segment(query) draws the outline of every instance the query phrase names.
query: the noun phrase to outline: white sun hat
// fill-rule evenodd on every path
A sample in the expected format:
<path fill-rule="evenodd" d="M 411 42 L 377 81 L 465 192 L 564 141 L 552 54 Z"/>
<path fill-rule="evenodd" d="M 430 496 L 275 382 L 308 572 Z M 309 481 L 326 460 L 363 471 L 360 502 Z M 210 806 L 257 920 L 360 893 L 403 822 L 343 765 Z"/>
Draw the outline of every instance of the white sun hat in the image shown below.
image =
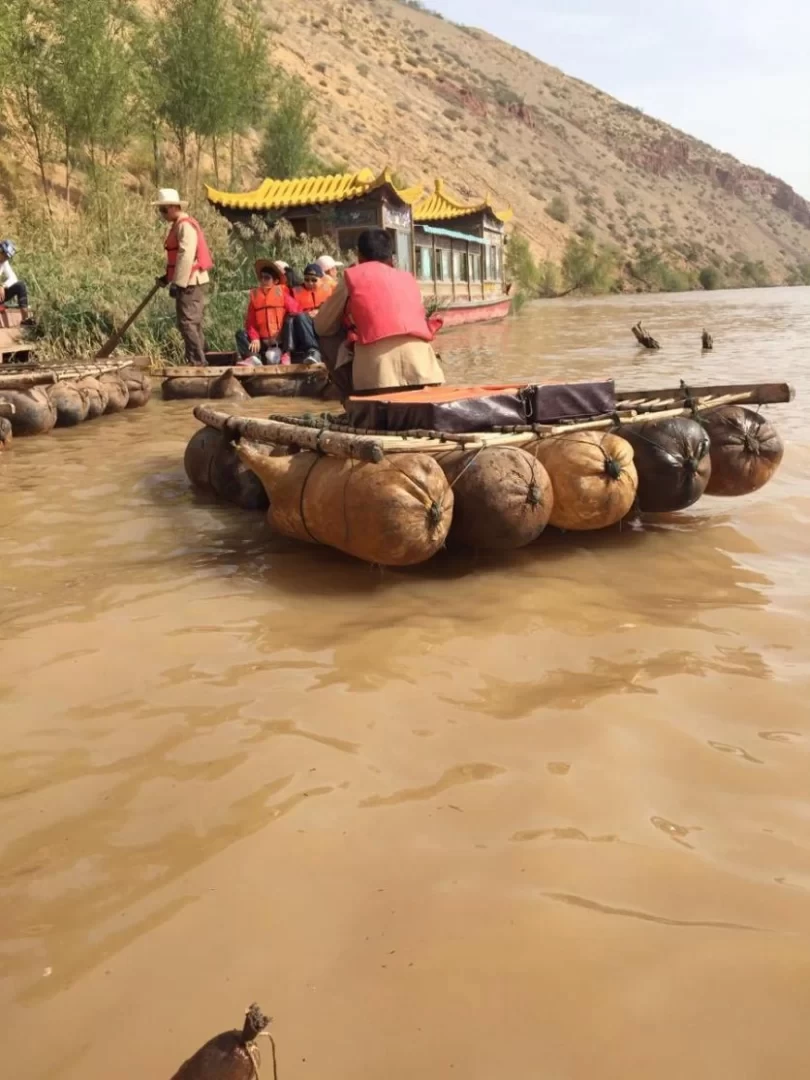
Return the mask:
<path fill-rule="evenodd" d="M 153 203 L 156 207 L 178 205 L 182 207 L 186 206 L 187 202 L 181 199 L 179 193 L 176 189 L 158 189 L 158 198 Z"/>
<path fill-rule="evenodd" d="M 322 255 L 316 259 L 316 262 L 325 273 L 334 269 L 343 267 L 344 263 L 336 261 L 334 258 L 328 255 Z"/>
<path fill-rule="evenodd" d="M 282 260 L 275 260 L 274 265 L 280 269 L 285 271 L 289 268 L 289 264 Z"/>

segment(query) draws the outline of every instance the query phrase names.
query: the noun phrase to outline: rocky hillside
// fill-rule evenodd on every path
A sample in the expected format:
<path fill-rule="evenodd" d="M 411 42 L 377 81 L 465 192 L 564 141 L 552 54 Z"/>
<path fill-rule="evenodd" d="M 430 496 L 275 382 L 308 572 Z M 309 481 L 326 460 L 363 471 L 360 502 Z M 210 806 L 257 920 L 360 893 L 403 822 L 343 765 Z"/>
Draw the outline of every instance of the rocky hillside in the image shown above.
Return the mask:
<path fill-rule="evenodd" d="M 267 15 L 273 29 L 275 59 L 315 88 L 322 106 L 317 150 L 322 158 L 346 162 L 350 168 L 392 166 L 406 181 L 430 183 L 439 174 L 459 196 L 474 198 L 489 190 L 497 203 L 510 204 L 539 257 L 557 260 L 571 231 L 589 226 L 601 243 L 613 243 L 625 256 L 647 246 L 686 266 L 763 261 L 774 283 L 787 280 L 793 266 L 810 261 L 810 205 L 781 180 L 752 168 L 481 31 L 455 25 L 415 6 L 393 0 L 323 0 L 308 6 L 290 0 L 267 0 Z"/>

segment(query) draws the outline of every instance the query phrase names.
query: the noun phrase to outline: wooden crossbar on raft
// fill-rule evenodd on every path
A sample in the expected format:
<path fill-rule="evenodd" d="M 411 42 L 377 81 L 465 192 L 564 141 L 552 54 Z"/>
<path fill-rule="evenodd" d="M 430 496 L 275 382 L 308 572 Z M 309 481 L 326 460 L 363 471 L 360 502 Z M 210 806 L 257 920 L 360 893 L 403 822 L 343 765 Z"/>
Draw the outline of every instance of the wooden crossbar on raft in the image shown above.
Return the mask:
<path fill-rule="evenodd" d="M 41 385 L 51 385 L 60 381 L 80 379 L 91 376 L 95 377 L 124 370 L 132 366 L 132 360 L 116 360 L 82 364 L 54 365 L 26 364 L 23 370 L 8 374 L 0 373 L 0 390 L 21 390 Z"/>
<path fill-rule="evenodd" d="M 376 439 L 351 435 L 322 428 L 306 428 L 279 421 L 238 417 L 200 404 L 194 410 L 195 417 L 207 426 L 257 442 L 288 446 L 321 452 L 336 457 L 352 458 L 374 463 L 382 462 L 385 452 Z"/>

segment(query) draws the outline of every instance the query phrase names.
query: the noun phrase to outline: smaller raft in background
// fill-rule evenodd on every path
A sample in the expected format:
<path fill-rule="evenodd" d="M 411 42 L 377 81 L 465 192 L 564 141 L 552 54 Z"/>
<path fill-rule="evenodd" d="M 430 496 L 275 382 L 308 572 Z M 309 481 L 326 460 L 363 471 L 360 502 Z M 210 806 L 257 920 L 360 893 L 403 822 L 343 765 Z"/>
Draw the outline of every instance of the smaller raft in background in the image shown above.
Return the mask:
<path fill-rule="evenodd" d="M 164 400 L 204 399 L 234 399 L 266 396 L 323 398 L 329 382 L 325 364 L 304 364 L 253 366 L 230 365 L 198 367 L 169 365 L 154 369 L 153 374 L 161 380 L 161 393 Z"/>
<path fill-rule="evenodd" d="M 243 507 L 267 508 L 270 527 L 283 536 L 334 547 L 371 563 L 403 567 L 430 559 L 444 544 L 478 550 L 508 550 L 531 545 L 549 524 L 565 531 L 594 531 L 621 523 L 630 513 L 670 512 L 690 506 L 708 490 L 716 467 L 721 469 L 720 494 L 744 494 L 757 490 L 773 475 L 783 452 L 773 426 L 749 406 L 789 402 L 794 395 L 788 384 L 750 384 L 619 392 L 609 382 L 517 387 L 441 388 L 376 399 L 350 399 L 348 412 L 336 416 L 248 418 L 199 404 L 193 414 L 205 426 L 194 435 L 186 451 L 186 471 L 193 485 Z M 363 416 L 395 416 L 398 430 L 357 427 L 351 420 L 354 401 Z M 451 430 L 400 427 L 405 417 L 419 421 L 423 404 L 434 422 L 444 420 Z M 457 430 L 492 413 L 521 421 L 477 430 Z M 593 415 L 571 415 L 578 402 L 596 405 Z M 265 490 L 263 499 L 238 464 L 254 473 Z"/>
<path fill-rule="evenodd" d="M 151 395 L 151 384 L 148 375 L 134 367 L 132 359 L 108 360 L 57 366 L 29 363 L 12 372 L 0 373 L 0 408 L 4 403 L 14 407 L 7 419 L 15 436 L 45 434 L 57 426 L 73 426 L 106 414 L 145 405 Z"/>

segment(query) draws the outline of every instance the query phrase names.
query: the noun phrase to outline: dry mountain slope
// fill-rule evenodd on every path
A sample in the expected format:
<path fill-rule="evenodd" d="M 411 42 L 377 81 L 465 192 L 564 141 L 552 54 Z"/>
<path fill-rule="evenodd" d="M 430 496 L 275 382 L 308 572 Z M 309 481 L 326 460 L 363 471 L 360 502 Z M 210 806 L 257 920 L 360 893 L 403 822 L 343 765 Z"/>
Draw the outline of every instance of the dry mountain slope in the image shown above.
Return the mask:
<path fill-rule="evenodd" d="M 346 161 L 351 168 L 389 164 L 410 181 L 429 183 L 439 174 L 459 196 L 477 197 L 489 190 L 497 201 L 513 205 L 519 226 L 529 235 L 538 256 L 558 259 L 570 232 L 587 225 L 601 242 L 614 244 L 627 256 L 640 244 L 655 247 L 674 261 L 695 267 L 737 259 L 763 260 L 775 282 L 785 281 L 791 266 L 810 260 L 810 205 L 782 181 L 741 163 L 483 32 L 460 27 L 395 0 L 323 0 L 307 8 L 290 0 L 267 0 L 278 59 L 287 70 L 301 75 L 317 92 L 321 104 L 317 147 L 324 158 Z M 567 198 L 571 211 L 567 224 L 556 222 L 545 211 L 555 193 Z"/>

